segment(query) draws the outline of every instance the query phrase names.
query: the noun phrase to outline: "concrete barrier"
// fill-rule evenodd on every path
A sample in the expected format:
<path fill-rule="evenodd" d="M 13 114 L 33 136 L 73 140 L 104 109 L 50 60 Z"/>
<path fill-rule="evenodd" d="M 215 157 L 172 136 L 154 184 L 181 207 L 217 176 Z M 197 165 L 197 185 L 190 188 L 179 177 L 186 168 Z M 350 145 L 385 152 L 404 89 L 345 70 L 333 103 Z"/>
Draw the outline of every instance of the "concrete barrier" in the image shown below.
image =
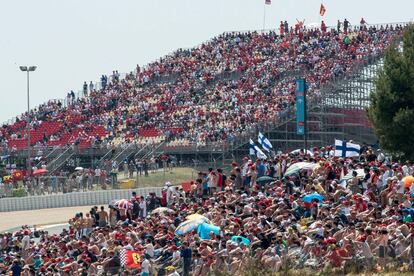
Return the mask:
<path fill-rule="evenodd" d="M 139 195 L 147 196 L 150 192 L 154 192 L 160 196 L 162 187 L 154 187 L 150 188 L 142 188 L 134 189 L 116 190 L 81 192 L 76 192 L 65 194 L 53 195 L 33 196 L 17 198 L 0 198 L 0 212 L 20 211 L 50 208 L 54 208 L 78 206 L 96 205 L 107 204 L 111 201 L 117 199 L 130 198 L 133 191 L 134 191 Z"/>

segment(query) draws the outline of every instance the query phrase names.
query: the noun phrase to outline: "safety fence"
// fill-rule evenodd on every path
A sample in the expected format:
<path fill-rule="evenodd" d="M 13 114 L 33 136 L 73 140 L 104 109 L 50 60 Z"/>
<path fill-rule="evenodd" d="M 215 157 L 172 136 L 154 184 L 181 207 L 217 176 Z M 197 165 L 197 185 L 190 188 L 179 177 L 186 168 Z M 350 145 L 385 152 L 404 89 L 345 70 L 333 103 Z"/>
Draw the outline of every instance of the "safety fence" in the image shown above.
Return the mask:
<path fill-rule="evenodd" d="M 54 195 L 36 196 L 17 198 L 4 198 L 0 199 L 0 212 L 31 210 L 51 208 L 56 208 L 77 206 L 96 205 L 107 204 L 111 201 L 117 199 L 130 198 L 133 191 L 134 191 L 140 196 L 145 196 L 151 193 L 156 193 L 157 195 L 161 195 L 161 187 L 151 187 L 149 188 L 125 189 L 102 191 L 80 192 L 75 192 L 71 193 Z"/>

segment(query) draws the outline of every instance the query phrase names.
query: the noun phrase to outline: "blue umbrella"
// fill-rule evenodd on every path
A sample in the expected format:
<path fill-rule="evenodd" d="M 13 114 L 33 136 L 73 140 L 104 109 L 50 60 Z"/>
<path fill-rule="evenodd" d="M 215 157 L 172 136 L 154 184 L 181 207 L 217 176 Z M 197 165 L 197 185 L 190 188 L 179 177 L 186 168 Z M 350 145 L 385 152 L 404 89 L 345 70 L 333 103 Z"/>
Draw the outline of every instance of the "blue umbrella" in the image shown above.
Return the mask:
<path fill-rule="evenodd" d="M 232 236 L 231 240 L 234 242 L 238 242 L 239 239 L 241 239 L 241 243 L 243 243 L 247 246 L 250 246 L 250 242 L 249 239 L 246 238 L 241 236 Z"/>
<path fill-rule="evenodd" d="M 302 199 L 304 202 L 311 202 L 315 199 L 316 199 L 320 202 L 322 202 L 324 199 L 325 198 L 321 195 L 317 193 L 313 193 L 315 194 L 309 194 L 304 196 Z"/>
<path fill-rule="evenodd" d="M 197 234 L 198 233 L 201 239 L 211 240 L 209 239 L 211 239 L 209 235 L 210 232 L 213 232 L 217 237 L 220 233 L 220 227 L 211 224 L 205 223 L 203 223 L 198 226 Z"/>

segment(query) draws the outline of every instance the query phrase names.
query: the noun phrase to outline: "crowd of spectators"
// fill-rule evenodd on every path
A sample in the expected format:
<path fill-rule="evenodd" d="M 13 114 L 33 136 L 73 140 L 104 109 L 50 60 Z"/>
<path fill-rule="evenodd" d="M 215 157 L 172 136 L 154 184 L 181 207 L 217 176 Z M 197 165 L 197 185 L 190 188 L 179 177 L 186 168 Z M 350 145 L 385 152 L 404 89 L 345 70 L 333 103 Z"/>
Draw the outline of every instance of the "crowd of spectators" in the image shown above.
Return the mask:
<path fill-rule="evenodd" d="M 29 178 L 22 176 L 16 178 L 16 173 L 22 173 L 22 170 L 11 169 L 9 174 L 7 171 L 0 171 L 0 197 L 12 197 L 14 189 L 24 189 L 24 194 L 29 196 L 91 191 L 96 190 L 104 190 L 118 187 L 119 174 L 122 179 L 135 179 L 139 177 L 148 177 L 152 174 L 173 170 L 172 168 L 183 164 L 173 155 L 162 154 L 160 155 L 154 155 L 148 158 L 127 158 L 119 165 L 116 161 L 106 160 L 102 162 L 101 166 L 93 168 L 85 168 L 75 165 L 74 160 L 68 163 L 60 170 L 49 175 L 39 175 L 35 177 Z M 46 169 L 45 164 L 39 169 Z M 34 166 L 33 171 L 38 169 Z"/>
<path fill-rule="evenodd" d="M 27 146 L 26 120 L 30 121 L 32 131 L 31 144 L 55 146 L 74 143 L 84 147 L 92 145 L 159 142 L 165 140 L 172 146 L 183 146 L 191 144 L 203 145 L 214 142 L 230 141 L 258 122 L 274 122 L 282 112 L 294 105 L 295 73 L 299 71 L 307 79 L 309 96 L 315 95 L 323 85 L 335 78 L 346 76 L 359 64 L 366 64 L 368 59 L 380 57 L 393 39 L 402 35 L 403 26 L 363 26 L 345 31 L 321 29 L 307 29 L 301 24 L 281 34 L 274 32 L 225 33 L 192 49 L 180 50 L 144 67 L 137 66 L 136 70 L 123 77 L 115 70 L 110 76 L 102 75 L 100 86 L 84 83 L 82 97 L 77 97 L 73 91 L 68 94 L 65 101 L 51 101 L 21 115 L 14 124 L 2 126 L 0 137 L 4 148 L 17 150 Z"/>
<path fill-rule="evenodd" d="M 393 162 L 369 148 L 363 148 L 359 157 L 345 158 L 331 156 L 331 147 L 313 149 L 313 153 L 279 154 L 268 160 L 250 160 L 247 156 L 241 163 L 233 162 L 229 174 L 212 168 L 205 172 L 200 172 L 197 179 L 187 191 L 166 183 L 162 196 L 150 195 L 145 198 L 134 193 L 122 207 L 115 203 L 106 207 L 93 207 L 88 214 L 79 213 L 69 221 L 70 227 L 57 234 L 33 231 L 27 225 L 17 232 L 0 234 L 0 272 L 13 271 L 14 275 L 119 275 L 190 275 L 207 275 L 216 271 L 239 275 L 249 267 L 258 267 L 274 273 L 286 268 L 300 269 L 305 267 L 316 270 L 329 269 L 345 274 L 349 272 L 380 271 L 390 266 L 408 270 L 413 264 L 414 240 L 414 181 L 409 186 L 403 179 L 414 176 L 414 165 L 407 161 L 403 163 Z M 219 230 L 205 233 L 190 229 L 184 233 L 177 231 L 190 215 L 195 215 L 204 222 L 217 226 Z M 126 251 L 139 252 L 141 269 L 122 267 L 121 254 Z M 300 171 L 287 175 L 287 169 L 296 163 L 305 161 L 315 164 L 314 168 Z M 262 183 L 263 176 L 270 180 Z M 362 169 L 364 174 L 356 173 Z"/>

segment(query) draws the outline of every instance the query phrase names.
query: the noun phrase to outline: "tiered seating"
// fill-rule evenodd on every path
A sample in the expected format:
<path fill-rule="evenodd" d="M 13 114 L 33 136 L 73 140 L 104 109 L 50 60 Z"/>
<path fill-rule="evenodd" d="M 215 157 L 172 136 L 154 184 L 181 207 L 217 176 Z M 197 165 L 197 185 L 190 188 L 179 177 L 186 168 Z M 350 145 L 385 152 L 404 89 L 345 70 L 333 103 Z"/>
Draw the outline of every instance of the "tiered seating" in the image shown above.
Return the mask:
<path fill-rule="evenodd" d="M 299 29 L 282 37 L 273 32 L 259 34 L 254 32 L 223 34 L 200 46 L 189 50 L 180 50 L 127 76 L 123 80 L 115 73 L 103 90 L 90 92 L 88 98 L 70 99 L 69 107 L 63 107 L 52 100 L 27 114 L 21 115 L 21 121 L 2 130 L 3 138 L 9 140 L 9 146 L 24 147 L 24 121 L 29 117 L 31 122 L 41 122 L 36 130 L 32 130 L 32 143 L 44 143 L 43 134 L 54 137 L 46 145 L 63 145 L 79 142 L 82 148 L 95 141 L 97 137 L 115 145 L 122 145 L 130 142 L 141 143 L 155 143 L 165 140 L 167 135 L 170 146 L 185 146 L 191 143 L 202 145 L 224 141 L 261 121 L 271 122 L 277 120 L 277 115 L 294 104 L 295 79 L 289 76 L 289 72 L 301 69 L 308 83 L 308 95 L 317 94 L 320 88 L 335 77 L 346 76 L 358 64 L 365 64 L 368 57 L 381 56 L 392 39 L 402 34 L 402 26 L 395 29 L 364 28 L 348 33 L 349 40 L 343 40 L 345 34 Z M 153 79 L 174 76 L 170 81 L 152 82 Z M 16 141 L 12 141 L 11 133 L 21 137 Z M 239 77 L 233 78 L 227 77 L 233 73 Z"/>
<path fill-rule="evenodd" d="M 138 133 L 140 136 L 147 137 L 157 137 L 161 134 L 160 133 L 158 130 L 154 129 L 140 129 Z"/>
<path fill-rule="evenodd" d="M 13 140 L 9 141 L 8 145 L 10 149 L 11 148 L 17 148 L 15 149 L 20 150 L 26 148 L 27 148 L 28 142 L 28 140 L 26 139 L 16 139 L 18 140 Z"/>

